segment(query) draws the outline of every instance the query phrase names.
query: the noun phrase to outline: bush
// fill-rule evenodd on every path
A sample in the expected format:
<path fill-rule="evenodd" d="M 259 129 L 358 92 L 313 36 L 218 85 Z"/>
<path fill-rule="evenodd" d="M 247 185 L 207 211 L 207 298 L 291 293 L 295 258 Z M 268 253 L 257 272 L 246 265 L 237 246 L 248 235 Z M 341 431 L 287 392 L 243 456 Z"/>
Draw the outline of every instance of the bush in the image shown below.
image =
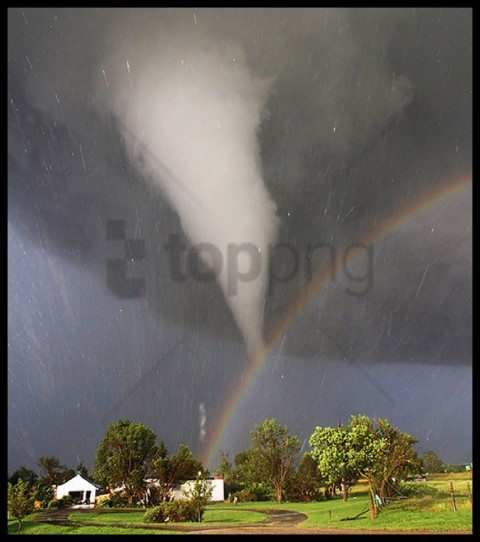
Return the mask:
<path fill-rule="evenodd" d="M 188 500 L 179 500 L 171 502 L 163 502 L 159 505 L 146 511 L 143 518 L 146 523 L 182 522 L 196 522 L 198 517 L 198 508 L 196 504 Z M 203 517 L 204 509 L 202 506 L 200 517 L 201 519 Z"/>
<path fill-rule="evenodd" d="M 62 503 L 62 505 L 64 508 L 72 505 L 73 503 L 74 505 L 74 500 L 72 496 L 68 495 L 64 495 L 60 500 Z"/>
<path fill-rule="evenodd" d="M 41 508 L 47 508 L 50 501 L 54 499 L 54 493 L 53 488 L 42 483 L 40 483 L 36 486 L 35 493 L 35 500 L 41 502 Z"/>
<path fill-rule="evenodd" d="M 197 517 L 198 503 L 188 500 L 180 500 L 169 503 L 170 521 L 177 522 L 197 522 Z M 200 520 L 202 519 L 205 508 L 202 505 L 200 512 Z"/>
<path fill-rule="evenodd" d="M 236 494 L 239 502 L 247 502 L 268 501 L 272 499 L 273 495 L 271 490 L 266 484 L 262 483 L 257 483 L 243 489 Z"/>
<path fill-rule="evenodd" d="M 102 499 L 97 501 L 97 506 L 104 508 L 124 508 L 129 507 L 128 499 L 117 494 L 114 494 L 107 498 Z"/>
<path fill-rule="evenodd" d="M 165 522 L 165 521 L 168 516 L 167 510 L 164 505 L 168 503 L 163 503 L 159 505 L 147 510 L 143 517 L 144 522 L 149 523 L 161 523 Z"/>
<path fill-rule="evenodd" d="M 96 499 L 96 508 L 111 508 L 110 501 L 110 500 L 111 499 L 107 498 Z"/>

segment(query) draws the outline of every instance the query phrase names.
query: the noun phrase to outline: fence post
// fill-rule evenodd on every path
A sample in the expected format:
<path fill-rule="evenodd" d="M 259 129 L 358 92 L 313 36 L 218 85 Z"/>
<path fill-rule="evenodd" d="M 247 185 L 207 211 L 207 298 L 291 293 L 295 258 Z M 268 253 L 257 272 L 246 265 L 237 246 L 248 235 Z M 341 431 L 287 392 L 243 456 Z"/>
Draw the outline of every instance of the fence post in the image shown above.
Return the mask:
<path fill-rule="evenodd" d="M 467 489 L 469 500 L 472 501 L 472 496 L 471 487 L 469 482 L 467 482 Z"/>
<path fill-rule="evenodd" d="M 450 481 L 450 493 L 453 509 L 456 513 L 457 510 L 455 497 L 453 481 Z"/>

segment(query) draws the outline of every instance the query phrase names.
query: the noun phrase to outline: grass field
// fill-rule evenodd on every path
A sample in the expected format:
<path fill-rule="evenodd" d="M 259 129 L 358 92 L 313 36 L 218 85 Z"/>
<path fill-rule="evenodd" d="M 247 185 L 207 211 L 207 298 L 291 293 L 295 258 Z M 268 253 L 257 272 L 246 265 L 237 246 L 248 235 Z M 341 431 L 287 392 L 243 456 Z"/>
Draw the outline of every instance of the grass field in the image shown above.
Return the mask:
<path fill-rule="evenodd" d="M 255 523 L 266 521 L 268 519 L 266 514 L 239 509 L 232 508 L 224 509 L 222 505 L 211 505 L 206 511 L 202 523 L 204 525 L 215 526 L 215 525 Z M 145 510 L 128 512 L 116 512 L 113 510 L 106 513 L 91 512 L 73 513 L 70 517 L 71 520 L 82 522 L 92 522 L 111 525 L 118 524 L 132 524 L 136 525 L 144 523 L 143 518 Z M 191 525 L 191 523 L 176 523 L 176 525 Z"/>
<path fill-rule="evenodd" d="M 85 535 L 89 534 L 94 535 L 106 534 L 104 535 L 143 534 L 182 534 L 174 531 L 154 531 L 146 529 L 139 529 L 125 528 L 110 526 L 105 527 L 99 526 L 74 526 L 53 525 L 36 522 L 33 514 L 23 522 L 21 534 L 42 535 Z M 18 526 L 17 521 L 8 519 L 8 534 L 16 534 Z"/>
<path fill-rule="evenodd" d="M 73 511 L 69 518 L 79 524 L 70 526 L 45 524 L 34 521 L 38 514 L 33 514 L 24 520 L 22 527 L 22 534 L 183 534 L 177 531 L 159 530 L 158 531 L 147 528 L 142 529 L 144 510 L 121 511 L 101 509 L 97 511 L 77 513 Z M 206 510 L 202 525 L 208 526 L 250 524 L 263 522 L 267 520 L 267 514 L 232 508 L 220 509 L 218 505 L 213 505 Z M 18 526 L 17 520 L 10 519 L 8 523 L 8 534 L 16 534 Z M 191 525 L 191 523 L 175 523 L 176 526 Z M 82 525 L 82 523 L 96 523 L 99 525 Z"/>
<path fill-rule="evenodd" d="M 427 487 L 437 489 L 432 494 L 416 496 L 390 502 L 373 521 L 367 513 L 354 520 L 347 520 L 368 509 L 370 504 L 366 486 L 360 483 L 352 488 L 348 501 L 344 502 L 340 497 L 332 500 L 309 503 L 288 503 L 264 502 L 229 504 L 219 503 L 208 506 L 202 524 L 206 526 L 215 526 L 232 527 L 256 524 L 267 521 L 268 515 L 251 510 L 289 510 L 301 512 L 309 517 L 300 526 L 308 528 L 347 529 L 364 530 L 395 531 L 467 532 L 472 530 L 472 506 L 469 494 L 473 489 L 470 473 L 428 476 L 426 482 L 417 482 L 419 488 Z M 32 514 L 23 523 L 22 533 L 27 534 L 182 534 L 178 532 L 142 528 L 144 510 L 120 511 L 113 509 L 100 509 L 96 511 L 78 513 L 73 511 L 69 518 L 79 524 L 70 526 L 43 524 L 35 521 L 36 514 Z M 450 480 L 454 483 L 457 511 L 453 510 L 450 494 Z M 15 534 L 17 530 L 17 521 L 8 520 L 8 534 Z M 99 524 L 97 525 L 80 525 L 84 522 Z"/>
<path fill-rule="evenodd" d="M 345 520 L 369 509 L 370 500 L 367 494 L 357 494 L 350 497 L 346 503 L 339 498 L 328 501 L 305 503 L 244 503 L 237 505 L 242 507 L 266 509 L 268 504 L 269 509 L 287 509 L 304 513 L 309 517 L 302 525 L 303 527 L 343 529 L 370 530 L 411 531 L 413 530 L 439 532 L 456 531 L 468 531 L 472 529 L 472 510 L 471 503 L 467 497 L 457 497 L 457 512 L 453 511 L 450 502 L 450 497 L 445 495 L 430 497 L 414 498 L 393 502 L 384 508 L 377 518 L 371 520 L 368 512 L 355 520 Z"/>

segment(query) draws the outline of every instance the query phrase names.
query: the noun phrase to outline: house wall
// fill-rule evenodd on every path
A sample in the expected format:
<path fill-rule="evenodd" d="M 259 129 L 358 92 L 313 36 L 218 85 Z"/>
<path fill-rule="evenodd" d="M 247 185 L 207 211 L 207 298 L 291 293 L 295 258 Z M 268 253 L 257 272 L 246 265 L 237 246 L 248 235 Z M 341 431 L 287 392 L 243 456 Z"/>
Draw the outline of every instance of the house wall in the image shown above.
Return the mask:
<path fill-rule="evenodd" d="M 96 494 L 96 487 L 86 481 L 72 479 L 57 487 L 55 493 L 56 498 L 60 499 L 71 492 L 84 492 L 85 495 L 90 490 L 90 503 L 94 503 Z"/>
<path fill-rule="evenodd" d="M 213 502 L 224 501 L 224 479 L 206 479 L 208 489 L 213 488 L 212 495 L 210 501 Z M 190 480 L 186 482 L 180 486 L 176 486 L 171 492 L 172 495 L 175 500 L 180 500 L 186 498 L 183 491 L 189 491 L 194 485 L 195 481 Z"/>
<path fill-rule="evenodd" d="M 207 484 L 208 488 L 213 487 L 213 493 L 212 491 L 211 501 L 214 502 L 220 501 L 224 501 L 225 497 L 224 496 L 224 480 L 222 479 L 215 479 L 213 480 L 207 480 Z M 211 485 L 209 485 L 209 482 L 211 482 Z"/>

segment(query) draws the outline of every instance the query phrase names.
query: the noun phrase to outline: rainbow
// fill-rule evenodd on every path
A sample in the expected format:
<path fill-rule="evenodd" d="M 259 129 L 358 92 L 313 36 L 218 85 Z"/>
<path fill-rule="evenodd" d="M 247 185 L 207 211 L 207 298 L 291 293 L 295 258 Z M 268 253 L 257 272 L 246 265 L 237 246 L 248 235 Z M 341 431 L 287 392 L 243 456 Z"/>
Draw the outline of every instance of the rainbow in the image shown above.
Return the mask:
<path fill-rule="evenodd" d="M 265 363 L 270 352 L 292 323 L 328 284 L 332 282 L 338 274 L 356 258 L 363 253 L 366 248 L 375 244 L 399 227 L 423 211 L 469 187 L 472 185 L 472 176 L 469 172 L 424 194 L 407 208 L 386 219 L 376 226 L 363 238 L 357 251 L 349 251 L 349 257 L 344 261 L 337 262 L 333 270 L 329 269 L 311 284 L 302 296 L 287 312 L 266 341 L 264 347 L 249 360 L 247 366 L 233 384 L 226 401 L 221 407 L 220 411 L 209 430 L 211 435 L 203 449 L 200 456 L 204 465 L 209 465 L 217 452 L 221 440 L 237 407 L 250 384 L 254 382 L 256 376 Z"/>

